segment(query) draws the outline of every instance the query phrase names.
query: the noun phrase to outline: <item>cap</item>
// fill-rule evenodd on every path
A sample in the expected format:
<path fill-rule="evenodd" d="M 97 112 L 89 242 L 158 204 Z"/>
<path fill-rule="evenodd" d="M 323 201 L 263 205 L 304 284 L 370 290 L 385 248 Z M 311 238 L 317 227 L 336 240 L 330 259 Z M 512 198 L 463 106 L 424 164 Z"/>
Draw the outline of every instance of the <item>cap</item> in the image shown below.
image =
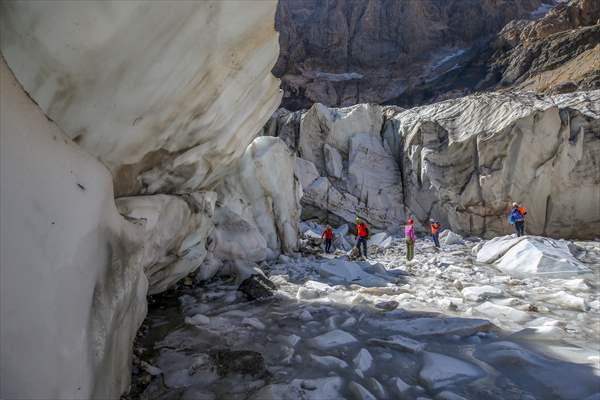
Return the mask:
<path fill-rule="evenodd" d="M 514 202 L 512 204 L 513 207 L 517 207 L 518 205 L 518 203 Z"/>

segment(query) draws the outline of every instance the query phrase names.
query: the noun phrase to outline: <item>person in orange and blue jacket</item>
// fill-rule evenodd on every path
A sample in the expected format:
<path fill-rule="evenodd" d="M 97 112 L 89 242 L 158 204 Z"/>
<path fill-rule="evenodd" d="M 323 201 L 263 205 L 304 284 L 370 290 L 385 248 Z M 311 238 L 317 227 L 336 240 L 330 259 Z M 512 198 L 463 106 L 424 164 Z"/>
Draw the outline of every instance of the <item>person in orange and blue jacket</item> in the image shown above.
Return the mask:
<path fill-rule="evenodd" d="M 524 232 L 525 216 L 528 213 L 524 207 L 520 207 L 518 203 L 514 202 L 511 212 L 509 216 L 509 223 L 515 225 L 516 232 L 518 237 L 523 236 Z"/>

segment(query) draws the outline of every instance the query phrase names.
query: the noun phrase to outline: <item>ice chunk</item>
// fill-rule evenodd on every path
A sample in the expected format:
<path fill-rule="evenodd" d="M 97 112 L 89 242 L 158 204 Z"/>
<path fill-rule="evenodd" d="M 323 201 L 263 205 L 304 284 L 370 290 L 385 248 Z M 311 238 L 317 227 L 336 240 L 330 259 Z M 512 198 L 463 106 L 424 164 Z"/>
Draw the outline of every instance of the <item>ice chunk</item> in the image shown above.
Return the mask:
<path fill-rule="evenodd" d="M 440 354 L 426 352 L 424 356 L 424 365 L 419 374 L 421 380 L 428 386 L 430 390 L 437 390 L 448 386 L 467 382 L 483 376 L 484 372 L 479 367 L 461 360 Z"/>
<path fill-rule="evenodd" d="M 368 343 L 375 344 L 383 346 L 402 351 L 417 353 L 421 352 L 425 348 L 426 344 L 400 335 L 395 335 L 385 339 L 381 339 L 373 338 L 368 340 Z"/>
<path fill-rule="evenodd" d="M 317 349 L 326 350 L 333 348 L 350 344 L 357 342 L 357 339 L 349 333 L 339 329 L 336 329 L 329 332 L 319 336 L 313 338 L 309 340 L 309 344 Z"/>
<path fill-rule="evenodd" d="M 185 319 L 185 323 L 192 325 L 206 325 L 210 324 L 210 318 L 204 315 L 201 314 L 197 314 L 192 317 L 186 317 Z"/>
<path fill-rule="evenodd" d="M 319 356 L 311 354 L 310 357 L 314 362 L 325 368 L 330 369 L 345 369 L 349 367 L 348 363 L 343 360 L 333 356 Z"/>
<path fill-rule="evenodd" d="M 589 268 L 576 259 L 571 253 L 567 242 L 540 237 L 530 236 L 515 238 L 509 236 L 499 237 L 485 243 L 479 251 L 477 257 L 477 262 L 493 262 L 503 271 L 513 276 L 524 277 L 534 274 L 550 274 L 581 273 L 590 272 Z"/>
<path fill-rule="evenodd" d="M 381 232 L 371 236 L 369 240 L 369 245 L 374 245 L 385 249 L 391 247 L 393 238 L 386 232 Z"/>
<path fill-rule="evenodd" d="M 448 335 L 452 335 L 469 336 L 479 331 L 486 331 L 491 329 L 492 325 L 489 321 L 480 319 L 454 318 L 442 318 L 425 317 L 421 318 L 397 320 L 387 320 L 370 318 L 366 320 L 369 325 L 373 327 L 397 332 L 413 336 Z"/>
<path fill-rule="evenodd" d="M 572 295 L 564 291 L 561 291 L 546 298 L 545 300 L 549 302 L 560 306 L 564 308 L 571 309 L 579 311 L 587 311 L 589 308 L 584 299 L 580 297 Z"/>
<path fill-rule="evenodd" d="M 363 372 L 364 372 L 368 371 L 371 367 L 373 362 L 373 358 L 369 352 L 368 350 L 363 348 L 358 353 L 353 360 L 355 367 Z"/>
<path fill-rule="evenodd" d="M 266 327 L 263 323 L 256 318 L 245 318 L 242 320 L 242 324 L 244 325 L 248 325 L 253 327 L 256 329 L 260 330 L 264 330 Z"/>
<path fill-rule="evenodd" d="M 310 379 L 294 379 L 288 384 L 273 384 L 265 386 L 249 398 L 252 400 L 295 400 L 299 399 L 308 400 L 336 400 L 342 398 L 340 391 L 344 381 L 339 377 L 326 377 L 328 378 Z"/>
<path fill-rule="evenodd" d="M 495 304 L 490 302 L 486 302 L 474 308 L 476 312 L 490 318 L 497 320 L 508 320 L 516 322 L 524 322 L 530 319 L 530 315 L 526 312 L 515 309 L 511 307 Z"/>
<path fill-rule="evenodd" d="M 384 399 L 388 397 L 386 392 L 383 386 L 379 381 L 372 377 L 371 377 L 367 379 L 367 384 L 368 386 L 378 399 Z"/>
<path fill-rule="evenodd" d="M 462 293 L 463 297 L 467 300 L 474 301 L 478 301 L 493 297 L 498 297 L 502 296 L 502 290 L 496 287 L 485 285 L 483 286 L 474 286 L 463 288 Z"/>
<path fill-rule="evenodd" d="M 407 394 L 411 388 L 411 386 L 409 385 L 400 378 L 399 377 L 395 377 L 390 380 L 391 384 L 392 387 L 395 391 L 401 398 Z"/>
<path fill-rule="evenodd" d="M 363 386 L 355 382 L 351 382 L 348 386 L 348 388 L 350 392 L 355 400 L 377 400 L 377 398 Z"/>

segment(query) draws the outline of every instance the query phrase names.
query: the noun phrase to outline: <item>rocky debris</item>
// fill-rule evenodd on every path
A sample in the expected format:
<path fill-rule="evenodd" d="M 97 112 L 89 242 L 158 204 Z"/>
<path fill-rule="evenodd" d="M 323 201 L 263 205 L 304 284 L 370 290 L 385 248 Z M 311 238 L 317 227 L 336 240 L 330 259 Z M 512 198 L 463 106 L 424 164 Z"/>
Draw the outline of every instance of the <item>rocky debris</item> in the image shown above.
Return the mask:
<path fill-rule="evenodd" d="M 511 236 L 504 236 L 486 242 L 477 250 L 477 262 L 492 262 L 503 271 L 513 276 L 520 277 L 525 277 L 533 275 L 574 274 L 591 272 L 589 268 L 579 261 L 572 255 L 568 243 L 564 241 L 558 241 L 541 237 L 527 237 L 515 238 Z"/>
<path fill-rule="evenodd" d="M 238 288 L 238 290 L 245 294 L 248 300 L 259 300 L 267 298 L 272 297 L 274 293 L 277 288 L 275 284 L 267 278 L 259 274 L 254 274 L 242 281 Z"/>
<path fill-rule="evenodd" d="M 217 350 L 209 352 L 212 361 L 216 367 L 217 373 L 221 376 L 225 376 L 231 374 L 249 375 L 255 377 L 261 377 L 268 373 L 266 369 L 264 358 L 260 353 L 253 351 L 248 351 Z"/>

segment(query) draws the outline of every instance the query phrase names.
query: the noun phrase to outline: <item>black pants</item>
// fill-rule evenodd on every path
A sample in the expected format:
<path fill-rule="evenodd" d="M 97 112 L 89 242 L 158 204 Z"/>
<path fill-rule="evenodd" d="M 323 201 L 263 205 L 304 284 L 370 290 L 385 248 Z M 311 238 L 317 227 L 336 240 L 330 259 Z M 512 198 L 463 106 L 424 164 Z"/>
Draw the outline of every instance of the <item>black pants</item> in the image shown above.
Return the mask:
<path fill-rule="evenodd" d="M 326 253 L 330 253 L 331 248 L 332 244 L 332 239 L 325 239 L 325 251 Z"/>
<path fill-rule="evenodd" d="M 516 221 L 515 223 L 515 227 L 517 234 L 518 238 L 519 237 L 524 235 L 524 221 Z"/>
<path fill-rule="evenodd" d="M 359 252 L 359 256 L 365 255 L 363 256 L 366 257 L 367 257 L 367 239 L 364 237 L 359 237 L 357 238 L 356 247 L 358 248 Z M 361 254 L 361 243 L 363 247 L 363 251 Z"/>
<path fill-rule="evenodd" d="M 436 232 L 434 235 L 432 232 L 432 238 L 434 242 L 435 246 L 435 247 L 439 248 L 440 247 L 439 238 L 439 232 Z"/>

